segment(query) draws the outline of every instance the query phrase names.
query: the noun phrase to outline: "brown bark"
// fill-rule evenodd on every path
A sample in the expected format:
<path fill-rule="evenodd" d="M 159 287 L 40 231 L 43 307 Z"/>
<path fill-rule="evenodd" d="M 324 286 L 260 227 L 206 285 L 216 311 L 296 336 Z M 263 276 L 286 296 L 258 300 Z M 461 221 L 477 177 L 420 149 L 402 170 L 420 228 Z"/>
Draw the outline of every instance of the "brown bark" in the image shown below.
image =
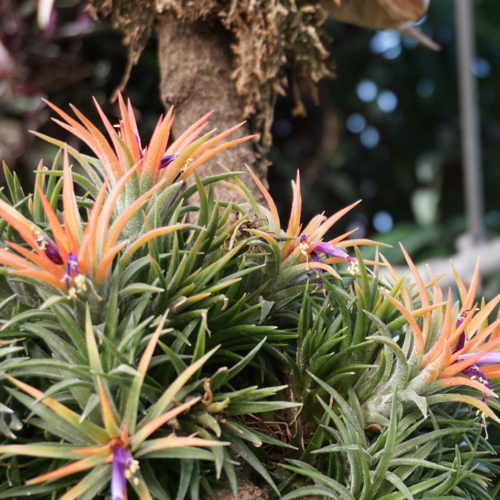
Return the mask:
<path fill-rule="evenodd" d="M 182 22 L 178 20 L 171 14 L 163 14 L 158 21 L 160 79 L 160 88 L 161 96 L 167 108 L 174 104 L 175 118 L 173 128 L 174 138 L 203 115 L 213 109 L 209 127 L 217 127 L 218 131 L 223 131 L 242 121 L 243 113 L 240 100 L 231 77 L 233 63 L 230 48 L 230 34 L 216 22 L 210 23 L 206 21 Z M 253 168 L 256 163 L 251 140 L 224 150 L 196 170 L 201 179 L 208 174 L 210 168 L 214 174 L 221 172 L 218 162 L 234 171 L 245 171 L 240 177 L 260 203 L 263 198 L 247 170 L 245 164 Z M 217 198 L 226 201 L 242 202 L 241 197 L 235 192 L 221 185 L 217 185 L 215 189 Z M 248 127 L 244 125 L 228 137 L 235 139 L 248 134 Z M 257 173 L 261 180 L 265 180 L 266 172 L 261 170 Z M 189 186 L 194 183 L 194 175 L 187 180 Z"/>

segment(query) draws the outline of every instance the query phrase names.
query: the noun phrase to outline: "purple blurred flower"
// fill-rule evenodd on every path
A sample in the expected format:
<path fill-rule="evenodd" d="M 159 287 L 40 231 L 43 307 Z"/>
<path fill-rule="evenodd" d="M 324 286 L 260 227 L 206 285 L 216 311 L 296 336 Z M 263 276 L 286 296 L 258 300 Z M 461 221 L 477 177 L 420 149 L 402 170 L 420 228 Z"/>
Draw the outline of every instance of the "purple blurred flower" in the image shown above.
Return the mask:
<path fill-rule="evenodd" d="M 483 354 L 483 355 L 480 359 L 475 362 L 478 364 L 500 364 L 500 352 L 488 352 Z M 481 353 L 475 352 L 471 352 L 473 353 L 468 353 L 460 355 L 457 359 L 457 362 L 471 358 L 476 356 Z"/>
<path fill-rule="evenodd" d="M 471 379 L 476 380 L 480 383 L 483 384 L 486 388 L 491 389 L 491 386 L 489 381 L 485 374 L 475 365 L 472 365 L 462 371 L 463 374 L 470 377 Z M 483 394 L 483 402 L 487 402 L 488 398 L 487 394 Z"/>
<path fill-rule="evenodd" d="M 138 469 L 138 464 L 123 447 L 119 445 L 115 445 L 113 448 L 113 456 L 111 478 L 111 494 L 112 500 L 124 500 L 124 492 L 126 484 L 126 480 L 132 478 L 136 481 L 138 480 L 133 476 Z"/>
<path fill-rule="evenodd" d="M 470 313 L 471 309 L 468 309 L 459 314 L 457 318 L 455 326 L 457 330 L 460 327 L 467 317 L 468 314 Z"/>
<path fill-rule="evenodd" d="M 480 369 L 476 364 L 474 364 L 460 372 L 467 376 L 468 376 L 482 384 L 489 389 L 491 389 L 490 383 L 487 377 Z M 500 363 L 500 352 L 488 352 L 483 354 L 483 356 L 475 363 L 482 364 L 496 364 Z M 477 353 L 467 353 L 459 356 L 456 361 L 457 362 L 469 359 L 476 356 L 481 353 Z M 487 397 L 485 394 L 482 401 L 487 402 Z"/>
<path fill-rule="evenodd" d="M 65 263 L 64 262 L 59 251 L 58 247 L 51 241 L 40 233 L 35 236 L 35 240 L 38 246 L 53 263 L 57 265 L 61 265 Z"/>
<path fill-rule="evenodd" d="M 78 266 L 78 261 L 76 256 L 74 252 L 70 252 L 67 261 L 66 266 L 66 270 L 64 274 L 63 280 L 67 288 L 69 289 L 71 284 L 74 280 L 74 279 L 80 275 L 80 272 Z"/>
<path fill-rule="evenodd" d="M 159 168 L 162 169 L 167 167 L 177 158 L 179 154 L 177 153 L 176 153 L 172 155 L 164 155 L 161 159 Z"/>
<path fill-rule="evenodd" d="M 329 243 L 321 242 L 318 244 L 312 243 L 307 246 L 307 239 L 308 237 L 305 233 L 300 236 L 301 247 L 302 246 L 305 253 L 307 248 L 315 245 L 314 250 L 308 254 L 312 257 L 314 262 L 321 262 L 321 258 L 319 257 L 319 253 L 323 253 L 332 257 L 338 258 L 345 259 L 349 265 L 350 269 L 356 263 L 356 259 L 351 257 L 345 252 L 340 249 L 334 245 Z M 320 269 L 316 270 L 321 273 L 323 271 Z"/>
<path fill-rule="evenodd" d="M 135 133 L 134 132 L 134 136 L 139 150 L 140 158 L 143 159 L 143 151 L 141 146 L 140 137 Z"/>

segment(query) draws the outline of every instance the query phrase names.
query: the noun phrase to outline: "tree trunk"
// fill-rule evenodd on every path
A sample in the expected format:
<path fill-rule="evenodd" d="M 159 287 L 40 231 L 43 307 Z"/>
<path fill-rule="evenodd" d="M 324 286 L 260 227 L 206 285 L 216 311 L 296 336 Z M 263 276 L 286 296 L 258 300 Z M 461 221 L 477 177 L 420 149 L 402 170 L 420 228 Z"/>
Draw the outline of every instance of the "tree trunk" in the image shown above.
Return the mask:
<path fill-rule="evenodd" d="M 210 119 L 210 127 L 216 127 L 220 133 L 243 120 L 240 98 L 231 79 L 232 65 L 232 55 L 230 49 L 230 34 L 222 26 L 205 21 L 181 22 L 171 13 L 160 16 L 157 24 L 159 46 L 160 86 L 161 97 L 167 108 L 174 104 L 175 119 L 173 126 L 174 137 L 179 135 L 185 129 L 210 110 L 215 110 Z M 201 178 L 207 175 L 210 168 L 214 174 L 220 172 L 219 162 L 233 171 L 245 171 L 240 177 L 260 203 L 264 198 L 252 179 L 245 166 L 254 167 L 256 163 L 251 140 L 219 152 L 205 164 L 197 168 L 197 173 Z M 216 198 L 226 201 L 242 202 L 241 196 L 232 190 L 222 185 L 215 185 Z M 235 139 L 249 134 L 248 126 L 244 125 L 227 138 Z M 266 172 L 261 170 L 256 172 L 260 179 L 265 181 Z M 194 183 L 194 175 L 187 179 L 188 186 Z"/>

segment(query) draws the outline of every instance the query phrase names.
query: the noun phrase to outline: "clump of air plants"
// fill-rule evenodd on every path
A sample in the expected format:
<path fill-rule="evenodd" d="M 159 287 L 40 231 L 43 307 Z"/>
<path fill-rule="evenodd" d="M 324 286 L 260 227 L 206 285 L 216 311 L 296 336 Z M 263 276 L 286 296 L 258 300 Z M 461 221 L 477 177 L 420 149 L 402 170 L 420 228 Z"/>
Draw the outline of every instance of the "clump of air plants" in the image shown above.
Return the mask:
<path fill-rule="evenodd" d="M 16 176 L 5 170 L 10 193 L 0 199 L 0 480 L 0 499 L 27 497 L 70 500 L 80 498 L 197 499 L 227 487 L 237 499 L 242 475 L 247 483 L 254 481 L 272 500 L 302 498 L 384 499 L 421 498 L 493 498 L 498 490 L 490 484 L 498 469 L 485 429 L 496 417 L 500 358 L 500 320 L 488 322 L 500 295 L 485 303 L 476 301 L 479 267 L 468 289 L 456 275 L 460 299 L 453 305 L 451 292 L 445 296 L 431 270 L 426 283 L 403 248 L 414 281 L 396 275 L 382 254 L 384 245 L 365 239 L 349 239 L 351 232 L 329 239 L 325 235 L 354 204 L 327 218 L 321 214 L 302 226 L 300 179 L 292 183 L 294 195 L 290 221 L 284 231 L 271 196 L 255 178 L 269 206 L 259 206 L 237 171 L 228 169 L 200 180 L 194 169 L 229 143 L 216 145 L 225 135 L 199 138 L 205 118 L 170 145 L 167 139 L 172 115 L 161 120 L 148 147 L 143 149 L 130 110 L 121 99 L 122 119 L 115 130 L 101 113 L 111 143 L 78 111 L 82 125 L 60 110 L 68 128 L 94 150 L 94 158 L 47 137 L 61 148 L 51 169 L 38 165 L 34 195 L 25 195 Z M 240 194 L 242 203 L 215 199 L 214 186 L 218 181 Z M 377 245 L 375 260 L 364 260 L 360 246 Z M 192 172 L 196 184 L 181 193 L 182 180 Z M 71 166 L 70 156 L 87 172 Z M 187 202 L 197 192 L 199 203 Z"/>

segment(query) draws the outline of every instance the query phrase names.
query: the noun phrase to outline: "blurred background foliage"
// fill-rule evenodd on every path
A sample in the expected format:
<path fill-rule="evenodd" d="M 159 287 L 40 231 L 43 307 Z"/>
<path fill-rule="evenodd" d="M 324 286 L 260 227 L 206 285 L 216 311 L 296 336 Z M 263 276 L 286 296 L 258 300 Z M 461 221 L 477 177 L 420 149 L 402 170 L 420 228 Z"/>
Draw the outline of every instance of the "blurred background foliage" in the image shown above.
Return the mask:
<path fill-rule="evenodd" d="M 336 79 L 320 82 L 317 99 L 304 98 L 307 117 L 293 116 L 294 102 L 291 97 L 281 97 L 276 106 L 269 176 L 270 190 L 283 217 L 287 218 L 291 201 L 290 181 L 299 168 L 303 181 L 304 221 L 321 211 L 329 214 L 360 198 L 364 201 L 335 227 L 337 232 L 358 228 L 357 237 L 366 236 L 395 245 L 401 240 L 416 261 L 453 254 L 455 238 L 465 230 L 464 203 L 459 136 L 458 95 L 453 4 L 451 0 L 432 1 L 428 13 L 418 24 L 422 31 L 441 45 L 441 52 L 433 52 L 394 32 L 376 32 L 329 20 L 326 27 L 332 38 L 330 49 L 337 73 Z M 59 138 L 81 148 L 76 139 L 50 120 L 50 113 L 41 99 L 46 97 L 65 110 L 71 102 L 97 123 L 101 122 L 90 100 L 93 95 L 109 115 L 118 117 L 118 107 L 107 100 L 121 79 L 126 60 L 126 51 L 121 42 L 122 36 L 105 23 L 93 23 L 85 12 L 85 4 L 75 0 L 61 0 L 48 28 L 41 33 L 36 25 L 36 0 L 5 0 L 0 7 L 0 158 L 19 174 L 28 188 L 33 181 L 32 172 L 40 159 L 53 157 L 54 148 L 25 132 L 30 128 Z M 477 57 L 474 67 L 479 83 L 487 228 L 493 233 L 500 231 L 500 200 L 497 195 L 500 179 L 499 148 L 500 130 L 500 34 L 497 28 L 500 22 L 500 6 L 494 2 L 475 0 Z M 139 117 L 138 123 L 143 138 L 147 139 L 164 109 L 159 98 L 156 40 L 152 38 L 133 71 L 125 93 L 131 99 Z M 396 245 L 394 250 L 385 252 L 393 264 L 401 263 L 402 256 Z"/>

